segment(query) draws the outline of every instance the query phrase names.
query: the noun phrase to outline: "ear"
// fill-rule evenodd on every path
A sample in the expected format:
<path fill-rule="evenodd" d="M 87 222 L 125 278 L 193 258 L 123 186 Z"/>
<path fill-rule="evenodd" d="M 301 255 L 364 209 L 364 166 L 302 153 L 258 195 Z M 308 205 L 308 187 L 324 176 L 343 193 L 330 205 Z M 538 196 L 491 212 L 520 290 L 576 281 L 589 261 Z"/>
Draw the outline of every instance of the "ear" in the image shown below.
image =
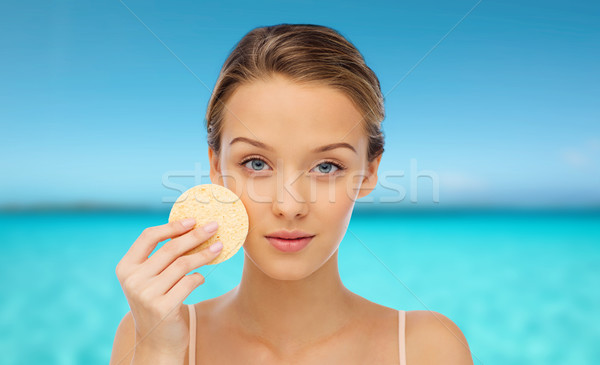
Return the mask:
<path fill-rule="evenodd" d="M 378 179 L 377 173 L 380 162 L 383 154 L 381 154 L 371 162 L 369 164 L 367 168 L 367 173 L 364 178 L 361 185 L 359 193 L 356 199 L 359 199 L 370 194 L 371 192 L 376 186 Z"/>
<path fill-rule="evenodd" d="M 219 155 L 214 152 L 210 146 L 208 149 L 208 153 L 210 168 L 210 177 L 211 183 L 219 185 L 224 186 L 221 172 L 220 167 Z"/>

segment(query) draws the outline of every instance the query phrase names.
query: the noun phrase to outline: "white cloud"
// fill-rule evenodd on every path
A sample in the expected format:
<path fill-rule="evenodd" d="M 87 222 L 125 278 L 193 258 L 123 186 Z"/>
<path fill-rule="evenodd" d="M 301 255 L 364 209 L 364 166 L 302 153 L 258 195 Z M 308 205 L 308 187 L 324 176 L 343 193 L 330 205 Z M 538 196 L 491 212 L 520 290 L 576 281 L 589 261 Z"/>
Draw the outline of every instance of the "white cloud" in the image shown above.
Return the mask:
<path fill-rule="evenodd" d="M 586 167 L 589 163 L 589 159 L 582 151 L 570 148 L 572 149 L 564 149 L 560 151 L 561 160 L 571 166 L 576 167 Z"/>
<path fill-rule="evenodd" d="M 564 148 L 559 151 L 559 156 L 561 160 L 568 165 L 577 168 L 581 168 L 596 167 L 600 159 L 600 138 L 591 138 L 580 145 L 576 147 L 568 147 Z"/>

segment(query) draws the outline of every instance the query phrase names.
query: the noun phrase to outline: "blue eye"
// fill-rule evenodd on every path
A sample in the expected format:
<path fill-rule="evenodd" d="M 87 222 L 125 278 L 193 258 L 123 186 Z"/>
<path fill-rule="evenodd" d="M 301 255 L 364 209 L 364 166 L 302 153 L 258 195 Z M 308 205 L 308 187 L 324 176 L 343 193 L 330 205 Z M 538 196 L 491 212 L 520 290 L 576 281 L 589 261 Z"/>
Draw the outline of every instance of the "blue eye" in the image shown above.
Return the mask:
<path fill-rule="evenodd" d="M 267 163 L 262 158 L 256 157 L 251 157 L 241 161 L 240 165 L 245 167 L 251 171 L 249 172 L 256 172 L 265 171 L 264 167 L 268 167 Z M 346 169 L 340 164 L 336 163 L 332 161 L 325 161 L 316 166 L 321 174 L 332 175 L 331 171 L 333 167 L 334 168 L 333 172 L 342 171 Z"/>
<path fill-rule="evenodd" d="M 329 164 L 329 168 L 326 168 L 325 171 L 321 170 L 319 171 L 326 174 L 327 174 L 332 170 L 330 169 L 334 167 L 339 170 L 342 169 L 337 165 L 331 162 L 323 162 L 317 166 L 317 168 L 323 166 L 328 166 Z M 336 171 L 338 170 L 334 170 L 334 172 Z"/>
<path fill-rule="evenodd" d="M 265 161 L 261 159 L 256 158 L 252 158 L 244 161 L 240 164 L 244 165 L 248 164 L 249 162 L 251 167 L 247 167 L 251 170 L 254 171 L 262 171 L 261 167 L 267 166 Z M 254 168 L 256 168 L 259 170 L 254 170 Z"/>

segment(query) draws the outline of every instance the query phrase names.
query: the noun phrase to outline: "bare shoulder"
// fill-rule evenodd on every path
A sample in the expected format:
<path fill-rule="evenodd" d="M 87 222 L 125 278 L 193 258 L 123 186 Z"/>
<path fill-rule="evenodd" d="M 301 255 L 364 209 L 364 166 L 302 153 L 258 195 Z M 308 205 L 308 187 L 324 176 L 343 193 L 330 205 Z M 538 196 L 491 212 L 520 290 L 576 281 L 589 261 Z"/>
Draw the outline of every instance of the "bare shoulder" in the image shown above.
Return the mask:
<path fill-rule="evenodd" d="M 110 365 L 117 364 L 130 364 L 134 353 L 135 337 L 135 326 L 131 312 L 130 311 L 125 314 L 118 327 L 114 339 L 112 352 L 110 360 Z"/>
<path fill-rule="evenodd" d="M 460 329 L 452 320 L 440 313 L 434 311 L 422 310 L 406 311 L 406 341 L 407 363 L 430 364 L 439 364 L 472 365 L 473 363 L 471 354 L 467 340 Z"/>

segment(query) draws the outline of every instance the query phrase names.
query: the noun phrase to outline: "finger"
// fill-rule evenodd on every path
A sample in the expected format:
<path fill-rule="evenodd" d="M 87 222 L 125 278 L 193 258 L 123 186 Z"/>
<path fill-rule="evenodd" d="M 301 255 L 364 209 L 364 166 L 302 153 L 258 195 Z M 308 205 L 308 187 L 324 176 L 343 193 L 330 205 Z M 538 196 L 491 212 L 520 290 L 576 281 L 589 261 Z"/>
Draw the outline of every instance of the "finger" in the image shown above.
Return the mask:
<path fill-rule="evenodd" d="M 204 276 L 199 273 L 192 273 L 194 274 L 187 275 L 182 278 L 175 285 L 163 298 L 167 303 L 181 303 L 199 286 L 204 283 L 205 279 Z"/>
<path fill-rule="evenodd" d="M 173 221 L 163 225 L 149 227 L 144 230 L 133 244 L 123 259 L 128 263 L 132 263 L 139 264 L 146 261 L 159 242 L 161 242 L 169 238 L 177 237 L 189 231 L 195 225 L 195 218 L 189 218 L 178 221 Z"/>
<path fill-rule="evenodd" d="M 197 228 L 171 241 L 164 245 L 150 257 L 144 265 L 144 272 L 147 277 L 156 276 L 164 270 L 179 257 L 188 251 L 209 239 L 216 231 L 217 227 L 210 228 L 210 224 Z"/>
<path fill-rule="evenodd" d="M 208 247 L 194 254 L 182 256 L 178 258 L 162 272 L 159 275 L 152 279 L 153 283 L 151 283 L 153 290 L 152 295 L 157 296 L 166 294 L 180 279 L 191 271 L 207 264 L 220 254 L 222 246 L 217 251 L 213 251 Z"/>

